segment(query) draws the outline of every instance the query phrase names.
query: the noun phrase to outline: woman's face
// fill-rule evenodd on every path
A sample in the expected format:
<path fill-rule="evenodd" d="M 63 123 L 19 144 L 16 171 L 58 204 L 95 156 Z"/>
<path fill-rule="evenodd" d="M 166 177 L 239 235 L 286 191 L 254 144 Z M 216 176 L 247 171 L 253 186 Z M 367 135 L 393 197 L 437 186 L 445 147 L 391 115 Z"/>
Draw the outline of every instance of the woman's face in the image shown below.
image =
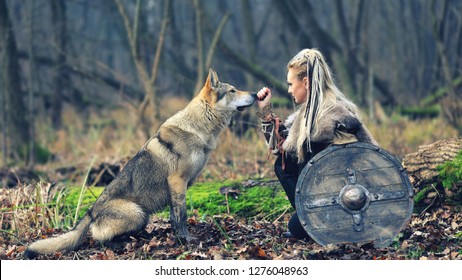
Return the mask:
<path fill-rule="evenodd" d="M 287 75 L 288 89 L 288 93 L 291 94 L 296 104 L 300 104 L 304 103 L 307 99 L 307 92 L 309 92 L 308 87 L 308 81 L 307 77 L 304 77 L 301 81 L 297 76 L 297 74 L 292 70 L 294 69 L 289 69 Z"/>

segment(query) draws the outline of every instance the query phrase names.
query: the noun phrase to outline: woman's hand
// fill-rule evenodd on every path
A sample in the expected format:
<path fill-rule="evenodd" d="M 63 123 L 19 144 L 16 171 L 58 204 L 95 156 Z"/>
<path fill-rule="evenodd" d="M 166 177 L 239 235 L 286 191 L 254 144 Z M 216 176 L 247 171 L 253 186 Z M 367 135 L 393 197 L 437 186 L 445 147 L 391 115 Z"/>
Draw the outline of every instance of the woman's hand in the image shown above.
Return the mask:
<path fill-rule="evenodd" d="M 262 108 L 269 104 L 271 101 L 271 90 L 267 87 L 263 87 L 257 94 L 257 103 L 259 108 Z"/>

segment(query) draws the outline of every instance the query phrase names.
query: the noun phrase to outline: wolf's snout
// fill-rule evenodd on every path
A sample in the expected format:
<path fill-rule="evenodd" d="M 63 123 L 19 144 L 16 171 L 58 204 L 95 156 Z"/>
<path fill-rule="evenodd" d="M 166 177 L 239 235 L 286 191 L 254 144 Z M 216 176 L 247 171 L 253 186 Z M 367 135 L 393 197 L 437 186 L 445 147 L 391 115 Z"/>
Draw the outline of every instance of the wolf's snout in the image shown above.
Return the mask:
<path fill-rule="evenodd" d="M 258 92 L 251 92 L 250 95 L 254 98 L 254 102 L 257 100 L 259 100 L 257 93 Z"/>
<path fill-rule="evenodd" d="M 252 104 L 256 102 L 257 99 L 258 101 L 258 97 L 257 92 L 250 92 L 250 94 L 253 100 Z"/>

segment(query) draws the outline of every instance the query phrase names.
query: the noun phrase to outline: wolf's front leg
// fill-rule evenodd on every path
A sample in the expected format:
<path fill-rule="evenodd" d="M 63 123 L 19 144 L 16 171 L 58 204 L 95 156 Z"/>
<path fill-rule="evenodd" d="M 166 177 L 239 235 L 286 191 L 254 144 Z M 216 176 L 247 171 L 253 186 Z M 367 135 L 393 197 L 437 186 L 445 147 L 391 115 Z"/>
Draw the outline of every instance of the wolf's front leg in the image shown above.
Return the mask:
<path fill-rule="evenodd" d="M 171 208 L 170 213 L 170 219 L 172 227 L 177 237 L 184 239 L 189 242 L 193 239 L 189 234 L 187 227 L 186 194 L 187 186 L 186 182 L 179 176 L 173 175 L 168 178 L 170 194 L 170 204 Z"/>

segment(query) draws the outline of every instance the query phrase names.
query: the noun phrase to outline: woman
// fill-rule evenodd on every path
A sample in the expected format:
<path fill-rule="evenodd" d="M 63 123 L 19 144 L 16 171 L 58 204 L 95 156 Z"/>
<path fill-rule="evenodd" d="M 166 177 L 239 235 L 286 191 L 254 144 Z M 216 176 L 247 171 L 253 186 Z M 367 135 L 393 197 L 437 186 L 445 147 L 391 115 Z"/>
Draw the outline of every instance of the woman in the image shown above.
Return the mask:
<path fill-rule="evenodd" d="M 258 101 L 258 108 L 257 115 L 261 119 L 264 135 L 269 148 L 277 157 L 274 168 L 276 174 L 287 195 L 291 204 L 295 209 L 295 190 L 299 174 L 306 163 L 315 155 L 332 144 L 342 144 L 359 141 L 371 143 L 377 145 L 377 143 L 360 119 L 357 107 L 342 94 L 335 84 L 330 70 L 322 54 L 317 49 L 304 49 L 292 58 L 287 65 L 287 72 L 288 91 L 298 106 L 297 110 L 282 123 L 272 110 L 271 105 L 271 90 L 265 86 L 257 93 Z M 289 232 L 284 233 L 284 237 L 295 237 L 299 239 L 309 238 L 295 213 L 290 220 L 288 226 Z"/>

